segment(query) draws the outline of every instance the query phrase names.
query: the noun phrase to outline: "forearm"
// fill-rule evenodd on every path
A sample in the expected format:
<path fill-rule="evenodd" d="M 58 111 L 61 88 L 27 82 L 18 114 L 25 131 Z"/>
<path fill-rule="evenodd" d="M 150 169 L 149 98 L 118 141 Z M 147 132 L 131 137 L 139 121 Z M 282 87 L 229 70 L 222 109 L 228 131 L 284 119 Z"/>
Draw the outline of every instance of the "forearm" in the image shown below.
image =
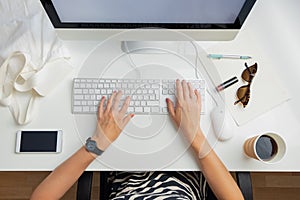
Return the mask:
<path fill-rule="evenodd" d="M 95 158 L 92 154 L 86 151 L 85 147 L 82 147 L 74 154 L 68 159 L 53 171 L 35 190 L 31 197 L 31 200 L 38 199 L 60 199 L 65 193 L 78 179 L 83 172 L 88 166 Z"/>
<path fill-rule="evenodd" d="M 203 174 L 205 177 L 212 190 L 218 199 L 228 199 L 232 200 L 237 199 L 243 199 L 242 194 L 236 183 L 222 162 L 218 157 L 212 148 L 210 147 L 201 131 L 197 135 L 192 145 L 193 149 L 198 157 L 198 162 Z M 201 155 L 201 157 L 198 156 Z"/>

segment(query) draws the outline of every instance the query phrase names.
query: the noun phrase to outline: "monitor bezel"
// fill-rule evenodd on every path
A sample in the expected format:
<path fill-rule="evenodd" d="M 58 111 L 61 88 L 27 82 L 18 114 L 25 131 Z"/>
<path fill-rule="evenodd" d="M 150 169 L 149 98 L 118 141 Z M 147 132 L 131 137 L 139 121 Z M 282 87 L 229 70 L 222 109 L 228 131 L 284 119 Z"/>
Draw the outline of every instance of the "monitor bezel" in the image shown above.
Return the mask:
<path fill-rule="evenodd" d="M 239 14 L 234 23 L 219 24 L 219 23 L 210 24 L 202 23 L 197 24 L 193 23 L 85 23 L 79 22 L 69 23 L 61 22 L 61 21 L 51 0 L 40 0 L 44 8 L 52 23 L 55 28 L 74 29 L 126 29 L 147 28 L 151 28 L 155 27 L 167 29 L 192 29 L 190 30 L 205 29 L 223 30 L 230 29 L 240 29 L 245 21 L 256 1 L 257 0 L 246 0 Z"/>

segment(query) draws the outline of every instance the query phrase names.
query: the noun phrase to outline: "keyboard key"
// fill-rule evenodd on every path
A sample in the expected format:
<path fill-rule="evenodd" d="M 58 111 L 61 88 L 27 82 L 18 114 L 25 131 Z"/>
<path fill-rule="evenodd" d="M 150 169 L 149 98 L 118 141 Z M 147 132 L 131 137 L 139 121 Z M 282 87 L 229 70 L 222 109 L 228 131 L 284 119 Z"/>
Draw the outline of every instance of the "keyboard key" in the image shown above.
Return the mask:
<path fill-rule="evenodd" d="M 163 107 L 162 110 L 163 113 L 167 113 L 168 111 L 167 107 Z"/>
<path fill-rule="evenodd" d="M 150 95 L 149 98 L 151 100 L 156 100 L 155 97 L 155 95 Z"/>
<path fill-rule="evenodd" d="M 98 83 L 98 88 L 103 88 L 103 84 L 101 82 L 99 85 Z"/>
<path fill-rule="evenodd" d="M 79 101 L 74 101 L 74 106 L 82 105 L 81 104 L 81 102 Z"/>
<path fill-rule="evenodd" d="M 74 95 L 74 99 L 77 100 L 83 100 L 84 98 L 84 96 L 82 95 Z"/>
<path fill-rule="evenodd" d="M 84 112 L 89 112 L 90 111 L 89 106 L 84 106 L 82 110 Z"/>
<path fill-rule="evenodd" d="M 143 112 L 143 108 L 141 107 L 135 107 L 134 110 L 135 108 L 135 112 Z"/>
<path fill-rule="evenodd" d="M 82 107 L 80 106 L 74 106 L 73 109 L 74 112 L 82 112 Z"/>
<path fill-rule="evenodd" d="M 95 89 L 95 94 L 100 94 L 100 90 L 99 89 Z"/>
<path fill-rule="evenodd" d="M 144 107 L 144 112 L 149 113 L 151 112 L 151 108 L 149 107 Z"/>
<path fill-rule="evenodd" d="M 84 95 L 84 99 L 86 100 L 90 100 L 90 95 Z"/>
<path fill-rule="evenodd" d="M 160 108 L 158 107 L 151 107 L 151 112 L 153 112 L 158 113 L 160 110 Z"/>
<path fill-rule="evenodd" d="M 80 88 L 85 88 L 87 86 L 83 83 L 81 83 L 80 86 Z"/>
<path fill-rule="evenodd" d="M 134 108 L 132 107 L 128 107 L 127 112 L 129 113 L 134 112 Z"/>
<path fill-rule="evenodd" d="M 159 102 L 157 101 L 148 101 L 147 104 L 147 106 L 159 106 Z"/>
<path fill-rule="evenodd" d="M 152 88 L 155 89 L 156 89 L 160 88 L 159 84 L 152 84 Z"/>
<path fill-rule="evenodd" d="M 74 94 L 82 94 L 82 89 L 74 89 Z"/>
<path fill-rule="evenodd" d="M 93 106 L 91 107 L 90 108 L 90 112 L 97 112 L 97 108 L 98 110 L 97 106 Z"/>
<path fill-rule="evenodd" d="M 89 89 L 88 92 L 90 94 L 94 94 L 95 92 L 95 90 L 93 89 Z"/>

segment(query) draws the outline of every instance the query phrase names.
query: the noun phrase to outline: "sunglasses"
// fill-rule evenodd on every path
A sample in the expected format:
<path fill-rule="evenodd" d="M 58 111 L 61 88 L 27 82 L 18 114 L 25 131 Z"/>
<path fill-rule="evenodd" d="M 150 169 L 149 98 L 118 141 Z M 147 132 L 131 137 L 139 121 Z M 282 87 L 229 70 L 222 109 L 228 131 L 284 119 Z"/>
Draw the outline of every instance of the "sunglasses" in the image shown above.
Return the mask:
<path fill-rule="evenodd" d="M 248 82 L 248 84 L 243 86 L 242 86 L 238 89 L 236 94 L 238 99 L 234 104 L 235 105 L 239 103 L 242 103 L 243 107 L 245 108 L 247 105 L 249 101 L 250 97 L 250 87 L 253 79 L 257 71 L 257 63 L 256 63 L 251 66 L 249 68 L 246 62 L 245 65 L 246 69 L 243 71 L 241 76 L 244 81 Z"/>

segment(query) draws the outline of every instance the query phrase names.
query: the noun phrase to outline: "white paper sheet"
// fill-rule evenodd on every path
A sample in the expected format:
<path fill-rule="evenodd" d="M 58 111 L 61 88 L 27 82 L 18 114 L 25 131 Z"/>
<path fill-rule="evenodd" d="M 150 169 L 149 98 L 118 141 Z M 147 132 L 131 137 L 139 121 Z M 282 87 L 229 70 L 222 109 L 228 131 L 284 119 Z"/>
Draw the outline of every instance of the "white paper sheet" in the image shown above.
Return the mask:
<path fill-rule="evenodd" d="M 225 104 L 230 111 L 232 116 L 238 125 L 242 125 L 286 101 L 290 98 L 290 96 L 284 87 L 277 72 L 272 65 L 270 61 L 266 60 L 260 52 L 260 44 L 257 44 L 251 40 L 251 36 L 244 32 L 242 37 L 238 36 L 235 40 L 227 42 L 222 42 L 208 50 L 209 53 L 224 54 L 229 54 L 248 55 L 252 56 L 252 59 L 246 60 L 227 59 L 213 60 L 223 82 L 237 75 L 239 82 L 222 91 L 225 93 Z M 251 85 L 250 99 L 248 104 L 244 109 L 241 103 L 234 105 L 234 102 L 237 100 L 236 93 L 239 87 L 249 84 L 241 78 L 242 71 L 246 69 L 244 65 L 245 61 L 250 66 L 256 62 L 258 65 L 258 70 Z"/>

